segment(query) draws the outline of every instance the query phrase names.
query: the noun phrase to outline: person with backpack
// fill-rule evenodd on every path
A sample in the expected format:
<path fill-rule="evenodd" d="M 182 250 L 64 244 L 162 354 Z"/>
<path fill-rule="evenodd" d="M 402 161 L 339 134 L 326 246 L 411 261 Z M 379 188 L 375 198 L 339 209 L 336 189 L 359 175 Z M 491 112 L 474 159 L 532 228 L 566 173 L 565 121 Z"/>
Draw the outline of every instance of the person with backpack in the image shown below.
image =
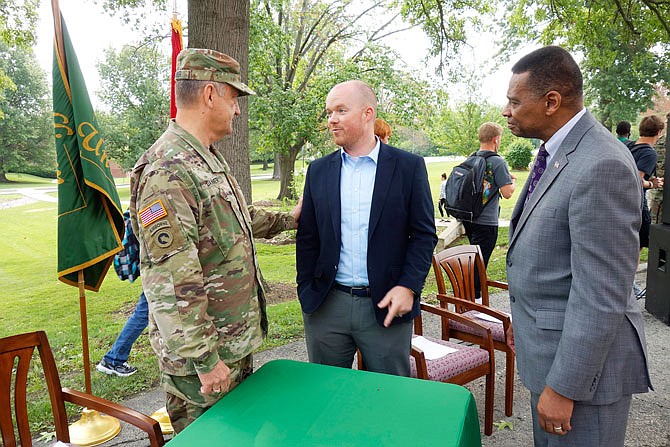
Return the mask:
<path fill-rule="evenodd" d="M 515 189 L 515 177 L 510 174 L 509 169 L 504 159 L 497 154 L 500 145 L 503 128 L 498 123 L 486 122 L 481 125 L 478 130 L 478 137 L 480 144 L 480 149 L 472 156 L 484 160 L 480 164 L 479 170 L 483 170 L 482 174 L 481 181 L 477 180 L 477 187 L 481 183 L 481 192 L 476 205 L 481 209 L 474 211 L 472 219 L 462 218 L 461 220 L 470 244 L 480 246 L 485 266 L 487 266 L 497 241 L 500 209 L 499 204 L 499 196 L 510 199 Z M 475 295 L 478 300 L 481 296 L 481 287 L 479 283 L 479 277 L 475 275 Z M 450 186 L 448 183 L 447 188 L 448 195 Z"/>
<path fill-rule="evenodd" d="M 637 166 L 642 183 L 643 190 L 642 205 L 642 223 L 639 234 L 640 246 L 640 250 L 644 247 L 649 247 L 649 236 L 651 221 L 651 216 L 646 197 L 646 190 L 663 187 L 663 178 L 655 177 L 658 154 L 653 147 L 661 136 L 664 128 L 664 123 L 662 119 L 654 114 L 643 118 L 639 125 L 639 132 L 640 138 L 636 141 L 629 141 L 625 143 L 629 148 Z M 633 289 L 635 294 L 638 299 L 646 297 L 645 290 L 641 289 L 634 282 Z"/>

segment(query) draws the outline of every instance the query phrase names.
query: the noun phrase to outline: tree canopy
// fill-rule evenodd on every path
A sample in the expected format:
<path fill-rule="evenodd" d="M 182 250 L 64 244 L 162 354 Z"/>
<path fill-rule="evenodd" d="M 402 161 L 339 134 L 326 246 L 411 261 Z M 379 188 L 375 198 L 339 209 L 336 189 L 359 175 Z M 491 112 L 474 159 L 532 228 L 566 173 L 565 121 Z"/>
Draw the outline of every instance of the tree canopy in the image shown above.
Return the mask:
<path fill-rule="evenodd" d="M 421 26 L 433 43 L 432 54 L 440 57 L 444 65 L 459 59 L 452 56 L 465 42 L 467 28 L 477 31 L 486 22 L 503 30 L 504 40 L 498 42 L 502 56 L 507 59 L 521 46 L 529 43 L 562 45 L 580 56 L 585 80 L 587 101 L 603 123 L 609 127 L 619 119 L 631 119 L 638 113 L 647 109 L 653 100 L 658 85 L 670 79 L 670 0 L 593 0 L 586 2 L 579 0 L 495 0 L 487 3 L 477 0 L 402 0 L 403 16 L 412 23 Z"/>
<path fill-rule="evenodd" d="M 631 119 L 651 106 L 658 84 L 670 80 L 670 0 L 639 0 L 617 1 L 595 0 L 588 2 L 573 0 L 564 1 L 548 0 L 532 1 L 522 0 L 509 3 L 504 22 L 508 24 L 504 49 L 509 52 L 519 42 L 532 41 L 544 44 L 560 44 L 584 56 L 581 64 L 584 74 L 587 97 L 600 120 L 609 128 L 621 119 Z"/>
<path fill-rule="evenodd" d="M 104 51 L 105 59 L 98 66 L 101 78 L 101 88 L 97 95 L 111 112 L 104 112 L 99 114 L 101 126 L 106 136 L 107 149 L 116 161 L 125 169 L 131 168 L 144 151 L 149 148 L 167 127 L 169 116 L 169 76 L 170 70 L 168 58 L 155 47 L 145 43 L 137 46 L 124 46 L 118 53 L 111 48 Z"/>
<path fill-rule="evenodd" d="M 31 47 L 35 41 L 35 30 L 38 17 L 37 8 L 39 4 L 39 0 L 0 0 L 0 42 L 10 47 L 20 47 L 26 49 Z M 6 72 L 0 69 L 0 95 L 2 95 L 5 89 L 14 87 L 10 77 L 8 77 Z M 4 111 L 0 110 L 0 114 Z"/>
<path fill-rule="evenodd" d="M 496 9 L 496 1 L 476 0 L 401 0 L 401 10 L 403 18 L 412 25 L 420 26 L 432 42 L 431 55 L 437 57 L 440 62 L 440 71 L 444 62 L 449 66 L 449 61 L 467 42 L 467 31 L 471 30 L 475 32 L 481 28 L 483 22 L 480 18 L 492 15 Z"/>
<path fill-rule="evenodd" d="M 0 100 L 0 109 L 4 114 L 0 121 L 0 182 L 7 182 L 5 173 L 10 171 L 29 173 L 46 176 L 55 174 L 55 161 L 52 125 L 46 76 L 36 59 L 31 49 L 18 46 L 9 47 L 6 43 L 0 43 L 0 69 L 11 80 L 13 87 L 5 90 L 4 95 Z"/>
<path fill-rule="evenodd" d="M 500 121 L 499 110 L 476 95 L 456 105 L 434 83 L 416 79 L 399 63 L 400 57 L 383 44 L 383 38 L 410 26 L 420 26 L 433 43 L 431 54 L 464 78 L 459 52 L 474 33 L 492 28 L 502 29 L 506 40 L 499 43 L 499 62 L 527 43 L 563 45 L 575 54 L 584 72 L 587 104 L 608 127 L 620 119 L 633 120 L 638 113 L 649 108 L 657 92 L 666 92 L 670 71 L 669 30 L 670 0 L 589 1 L 565 0 L 516 1 L 452 0 L 268 0 L 202 1 L 189 3 L 189 36 L 195 43 L 226 51 L 231 44 L 231 30 L 246 27 L 250 32 L 248 65 L 241 47 L 246 41 L 244 36 L 232 43 L 235 52 L 241 52 L 243 69 L 249 65 L 249 83 L 260 95 L 249 99 L 251 105 L 249 119 L 255 151 L 267 157 L 274 153 L 281 172 L 280 198 L 294 196 L 290 186 L 295 158 L 306 147 L 318 152 L 330 149 L 323 113 L 323 102 L 328 89 L 337 82 L 354 78 L 364 79 L 373 86 L 379 97 L 379 115 L 391 123 L 396 137 L 406 133 L 394 131 L 405 126 L 423 130 L 433 140 L 426 145 L 440 152 L 469 152 L 476 144 L 476 130 L 481 121 Z M 166 0 L 100 0 L 107 8 L 128 13 L 149 4 L 165 8 Z M 229 151 L 235 155 L 249 146 L 238 130 L 231 139 L 237 146 Z M 241 170 L 248 170 L 248 161 L 233 158 L 232 164 L 236 177 Z M 482 80 L 473 78 L 467 88 L 476 91 L 475 84 Z M 248 7 L 252 20 L 248 21 L 244 7 Z M 246 122 L 244 101 L 243 116 L 236 121 Z M 407 24 L 396 21 L 400 14 Z"/>

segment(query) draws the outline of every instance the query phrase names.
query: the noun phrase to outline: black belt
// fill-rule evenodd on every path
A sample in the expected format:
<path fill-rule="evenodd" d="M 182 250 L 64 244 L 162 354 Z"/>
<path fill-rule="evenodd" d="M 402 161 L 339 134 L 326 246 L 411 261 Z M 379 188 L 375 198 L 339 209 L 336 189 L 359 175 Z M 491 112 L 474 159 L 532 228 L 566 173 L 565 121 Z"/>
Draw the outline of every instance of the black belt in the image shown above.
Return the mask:
<path fill-rule="evenodd" d="M 346 293 L 353 296 L 362 297 L 371 297 L 370 286 L 346 286 L 338 283 L 334 283 L 333 288 Z"/>

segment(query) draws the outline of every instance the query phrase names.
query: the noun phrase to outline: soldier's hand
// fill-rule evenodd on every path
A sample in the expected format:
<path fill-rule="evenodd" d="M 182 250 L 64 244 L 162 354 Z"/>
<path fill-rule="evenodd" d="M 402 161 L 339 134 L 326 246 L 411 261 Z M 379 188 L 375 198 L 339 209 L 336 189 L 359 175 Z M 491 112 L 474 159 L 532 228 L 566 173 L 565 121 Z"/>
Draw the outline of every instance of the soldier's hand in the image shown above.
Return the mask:
<path fill-rule="evenodd" d="M 223 361 L 219 360 L 214 369 L 207 373 L 197 373 L 201 382 L 201 386 L 200 390 L 201 394 L 209 394 L 224 393 L 230 388 L 230 370 Z"/>
<path fill-rule="evenodd" d="M 297 202 L 297 203 L 290 213 L 293 216 L 296 223 L 298 222 L 301 214 L 303 199 L 302 195 Z"/>

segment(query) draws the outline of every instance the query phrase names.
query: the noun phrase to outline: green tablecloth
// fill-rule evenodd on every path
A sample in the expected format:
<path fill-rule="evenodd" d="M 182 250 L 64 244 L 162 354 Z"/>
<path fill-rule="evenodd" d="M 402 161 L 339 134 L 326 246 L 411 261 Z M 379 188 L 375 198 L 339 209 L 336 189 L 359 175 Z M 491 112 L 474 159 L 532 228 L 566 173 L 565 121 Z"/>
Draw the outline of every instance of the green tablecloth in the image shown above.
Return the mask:
<path fill-rule="evenodd" d="M 266 446 L 279 447 L 314 446 L 354 446 L 358 447 L 405 446 L 438 446 L 461 447 L 482 446 L 475 402 L 470 392 L 461 386 L 286 360 L 275 360 L 266 364 L 168 443 L 168 447 Z"/>

